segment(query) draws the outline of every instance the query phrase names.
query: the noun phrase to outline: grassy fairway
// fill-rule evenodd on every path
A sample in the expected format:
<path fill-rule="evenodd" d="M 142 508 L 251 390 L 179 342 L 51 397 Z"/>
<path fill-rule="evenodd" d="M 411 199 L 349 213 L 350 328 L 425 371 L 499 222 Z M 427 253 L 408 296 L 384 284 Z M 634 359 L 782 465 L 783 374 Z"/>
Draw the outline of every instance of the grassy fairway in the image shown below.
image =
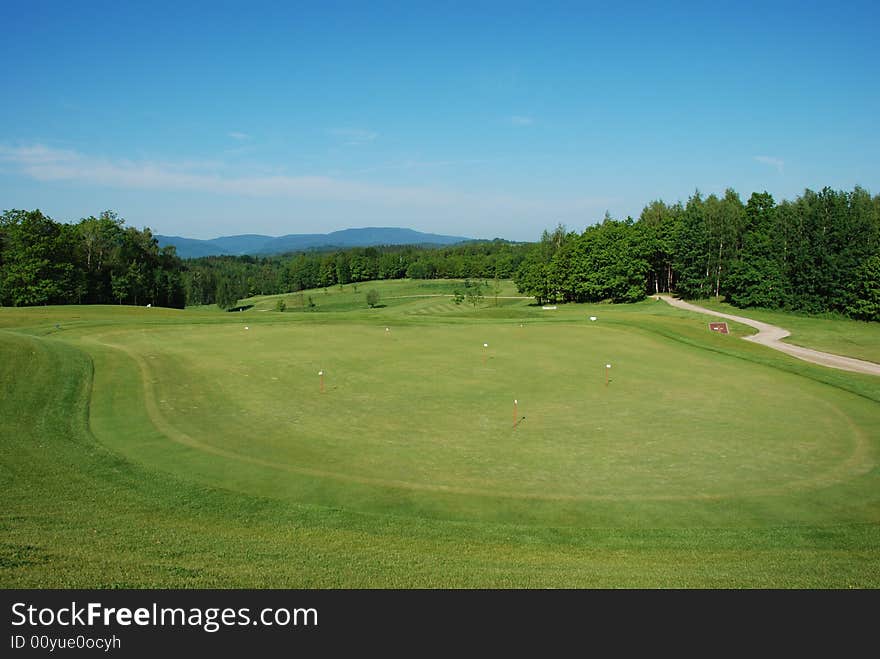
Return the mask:
<path fill-rule="evenodd" d="M 0 481 L 9 499 L 1 519 L 0 582 L 3 586 L 504 587 L 880 586 L 880 383 L 877 378 L 830 371 L 706 329 L 704 320 L 653 301 L 628 306 L 570 306 L 547 312 L 518 299 L 509 284 L 477 307 L 452 304 L 449 282 L 389 282 L 310 292 L 317 307 L 296 306 L 299 296 L 284 296 L 291 312 L 274 313 L 275 298 L 256 298 L 247 311 L 86 308 L 0 309 L 0 412 L 9 420 L 2 432 Z M 366 310 L 363 293 L 374 285 L 382 294 L 380 309 Z M 325 371 L 325 392 L 319 390 L 318 370 Z M 514 429 L 513 399 L 519 402 Z"/>

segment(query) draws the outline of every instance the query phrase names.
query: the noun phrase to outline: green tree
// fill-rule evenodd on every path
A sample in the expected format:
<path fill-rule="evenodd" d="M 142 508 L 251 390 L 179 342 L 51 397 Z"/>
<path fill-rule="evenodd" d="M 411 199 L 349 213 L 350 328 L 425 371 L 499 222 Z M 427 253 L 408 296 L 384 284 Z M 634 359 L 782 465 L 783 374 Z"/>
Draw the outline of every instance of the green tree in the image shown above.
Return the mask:
<path fill-rule="evenodd" d="M 318 279 L 318 285 L 325 288 L 332 286 L 337 283 L 337 279 L 336 259 L 334 254 L 328 254 L 321 260 Z"/>
<path fill-rule="evenodd" d="M 403 278 L 406 274 L 409 263 L 404 255 L 399 253 L 384 253 L 379 257 L 378 264 L 378 277 L 381 279 L 394 279 Z"/>
<path fill-rule="evenodd" d="M 123 222 L 114 211 L 104 210 L 97 218 L 93 216 L 81 219 L 76 226 L 78 236 L 75 242 L 75 251 L 85 272 L 87 290 L 85 301 L 91 303 L 106 303 L 113 298 L 111 283 L 112 272 L 120 255 L 120 247 L 124 240 Z M 178 261 L 176 268 L 181 267 Z"/>
<path fill-rule="evenodd" d="M 501 283 L 497 275 L 493 279 L 491 287 L 491 292 L 493 296 L 494 302 L 494 306 L 497 307 L 499 303 L 499 296 L 502 290 Z"/>
<path fill-rule="evenodd" d="M 379 303 L 380 297 L 380 292 L 376 289 L 369 289 L 366 294 L 366 300 L 370 308 L 374 308 Z"/>
<path fill-rule="evenodd" d="M 854 318 L 870 321 L 880 321 L 880 254 L 876 254 L 867 258 L 858 270 L 850 287 L 851 301 L 845 311 Z"/>
<path fill-rule="evenodd" d="M 555 300 L 559 294 L 559 280 L 565 276 L 564 272 L 566 263 L 563 256 L 558 257 L 554 265 L 554 257 L 569 243 L 574 239 L 575 234 L 569 234 L 564 225 L 559 224 L 552 233 L 545 230 L 539 243 L 529 246 L 514 276 L 514 281 L 519 292 L 534 296 L 539 304 Z"/>
<path fill-rule="evenodd" d="M 767 192 L 752 194 L 745 208 L 745 220 L 741 240 L 741 249 L 731 264 L 725 288 L 726 299 L 736 306 L 774 308 L 783 306 L 786 296 L 782 248 L 776 235 L 777 211 L 773 197 Z"/>
<path fill-rule="evenodd" d="M 0 230 L 3 234 L 0 278 L 3 297 L 0 303 L 15 306 L 23 306 L 72 302 L 75 295 L 74 265 L 71 261 L 72 256 L 61 227 L 38 210 L 32 211 L 10 210 L 0 215 Z"/>
<path fill-rule="evenodd" d="M 335 255 L 335 280 L 337 284 L 343 285 L 348 283 L 352 280 L 351 275 L 351 271 L 349 257 L 347 253 L 343 252 Z"/>
<path fill-rule="evenodd" d="M 111 274 L 111 283 L 113 295 L 117 300 L 120 305 L 129 295 L 130 285 L 127 272 Z"/>
<path fill-rule="evenodd" d="M 475 308 L 484 300 L 483 292 L 483 285 L 479 282 L 466 282 L 466 301 Z"/>
<path fill-rule="evenodd" d="M 233 286 L 227 278 L 219 278 L 215 295 L 215 300 L 217 305 L 220 309 L 227 310 L 237 306 L 238 298 L 234 291 Z"/>
<path fill-rule="evenodd" d="M 779 205 L 785 221 L 785 273 L 790 289 L 788 304 L 792 308 L 813 313 L 831 310 L 844 312 L 851 299 L 850 286 L 856 276 L 856 272 L 870 255 L 878 251 L 878 223 L 875 204 L 866 191 L 858 187 L 852 192 L 836 191 L 826 187 L 819 193 L 808 190 L 793 202 Z"/>
<path fill-rule="evenodd" d="M 634 302 L 645 298 L 647 275 L 650 267 L 645 253 L 648 248 L 641 239 L 641 234 L 630 217 L 621 222 L 607 217 L 602 223 L 588 228 L 570 246 L 568 277 L 564 284 L 565 299 L 569 301 L 592 301 Z"/>
<path fill-rule="evenodd" d="M 649 265 L 648 279 L 646 291 L 655 293 L 670 292 L 674 286 L 674 272 L 673 265 L 676 227 L 683 211 L 681 204 L 668 205 L 661 200 L 655 200 L 648 204 L 641 213 L 637 226 Z"/>

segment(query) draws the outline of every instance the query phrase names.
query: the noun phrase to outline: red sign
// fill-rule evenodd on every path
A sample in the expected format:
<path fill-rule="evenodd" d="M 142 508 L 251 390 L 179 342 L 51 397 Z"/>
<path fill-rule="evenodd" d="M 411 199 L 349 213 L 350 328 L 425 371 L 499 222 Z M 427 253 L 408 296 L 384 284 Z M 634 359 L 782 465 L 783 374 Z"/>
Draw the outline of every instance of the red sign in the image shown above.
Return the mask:
<path fill-rule="evenodd" d="M 728 326 L 726 322 L 714 322 L 709 324 L 710 330 L 718 332 L 724 334 L 729 334 Z"/>

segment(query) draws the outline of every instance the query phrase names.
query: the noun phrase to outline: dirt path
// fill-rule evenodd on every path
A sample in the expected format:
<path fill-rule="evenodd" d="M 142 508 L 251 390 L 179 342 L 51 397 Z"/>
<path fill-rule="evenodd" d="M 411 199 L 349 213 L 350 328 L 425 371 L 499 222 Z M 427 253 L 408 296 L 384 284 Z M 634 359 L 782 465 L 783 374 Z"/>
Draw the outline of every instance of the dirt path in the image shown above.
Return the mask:
<path fill-rule="evenodd" d="M 705 314 L 727 319 L 750 326 L 758 330 L 757 334 L 743 338 L 769 347 L 795 357 L 799 359 L 824 366 L 859 373 L 880 376 L 880 364 L 848 357 L 840 356 L 786 343 L 781 340 L 789 336 L 790 332 L 782 328 L 766 323 L 735 315 L 710 310 L 663 294 L 662 299 L 671 305 L 686 310 Z"/>

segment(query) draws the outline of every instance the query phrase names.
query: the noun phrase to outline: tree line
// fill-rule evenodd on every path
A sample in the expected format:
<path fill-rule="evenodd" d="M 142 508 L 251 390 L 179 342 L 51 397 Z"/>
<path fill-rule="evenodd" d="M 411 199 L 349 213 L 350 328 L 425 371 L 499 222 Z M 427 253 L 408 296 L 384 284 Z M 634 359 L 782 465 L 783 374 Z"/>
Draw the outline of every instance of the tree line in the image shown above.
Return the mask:
<path fill-rule="evenodd" d="M 857 186 L 851 191 L 836 191 L 826 187 L 820 193 L 808 190 L 794 200 L 777 203 L 769 193 L 753 193 L 744 205 L 736 191 L 729 189 L 722 196 L 694 194 L 685 204 L 654 201 L 646 206 L 638 219 L 616 220 L 607 215 L 602 223 L 587 227 L 582 233 L 569 232 L 562 226 L 543 233 L 541 241 L 530 246 L 514 278 L 521 293 L 535 296 L 539 302 L 635 302 L 653 293 L 673 292 L 687 300 L 723 296 L 734 306 L 784 309 L 809 313 L 835 312 L 866 320 L 880 320 L 880 198 Z"/>
<path fill-rule="evenodd" d="M 172 247 L 159 248 L 157 241 L 148 228 L 142 230 L 124 226 L 124 220 L 111 211 L 102 212 L 98 217 L 91 216 L 74 223 L 58 223 L 40 211 L 6 210 L 0 217 L 0 306 L 26 306 L 52 304 L 124 304 L 165 306 L 182 308 L 185 302 L 183 274 L 184 266 Z"/>
<path fill-rule="evenodd" d="M 172 247 L 159 248 L 150 230 L 126 227 L 112 210 L 72 223 L 59 223 L 37 211 L 7 210 L 0 217 L 0 305 L 15 306 L 46 304 L 146 304 L 175 307 L 210 304 L 231 309 L 240 299 L 382 279 L 416 278 L 513 279 L 521 293 L 534 296 L 538 302 L 634 302 L 654 293 L 673 292 L 686 299 L 724 296 L 734 306 L 774 308 L 812 313 L 835 312 L 866 320 L 880 320 L 880 198 L 857 186 L 851 192 L 824 188 L 819 193 L 808 189 L 794 200 L 777 203 L 768 192 L 753 193 L 745 204 L 732 188 L 720 196 L 695 193 L 683 204 L 651 201 L 636 220 L 609 217 L 577 234 L 560 226 L 544 232 L 539 242 L 476 241 L 447 247 L 393 246 L 307 252 L 270 257 L 210 257 L 181 261 Z"/>

